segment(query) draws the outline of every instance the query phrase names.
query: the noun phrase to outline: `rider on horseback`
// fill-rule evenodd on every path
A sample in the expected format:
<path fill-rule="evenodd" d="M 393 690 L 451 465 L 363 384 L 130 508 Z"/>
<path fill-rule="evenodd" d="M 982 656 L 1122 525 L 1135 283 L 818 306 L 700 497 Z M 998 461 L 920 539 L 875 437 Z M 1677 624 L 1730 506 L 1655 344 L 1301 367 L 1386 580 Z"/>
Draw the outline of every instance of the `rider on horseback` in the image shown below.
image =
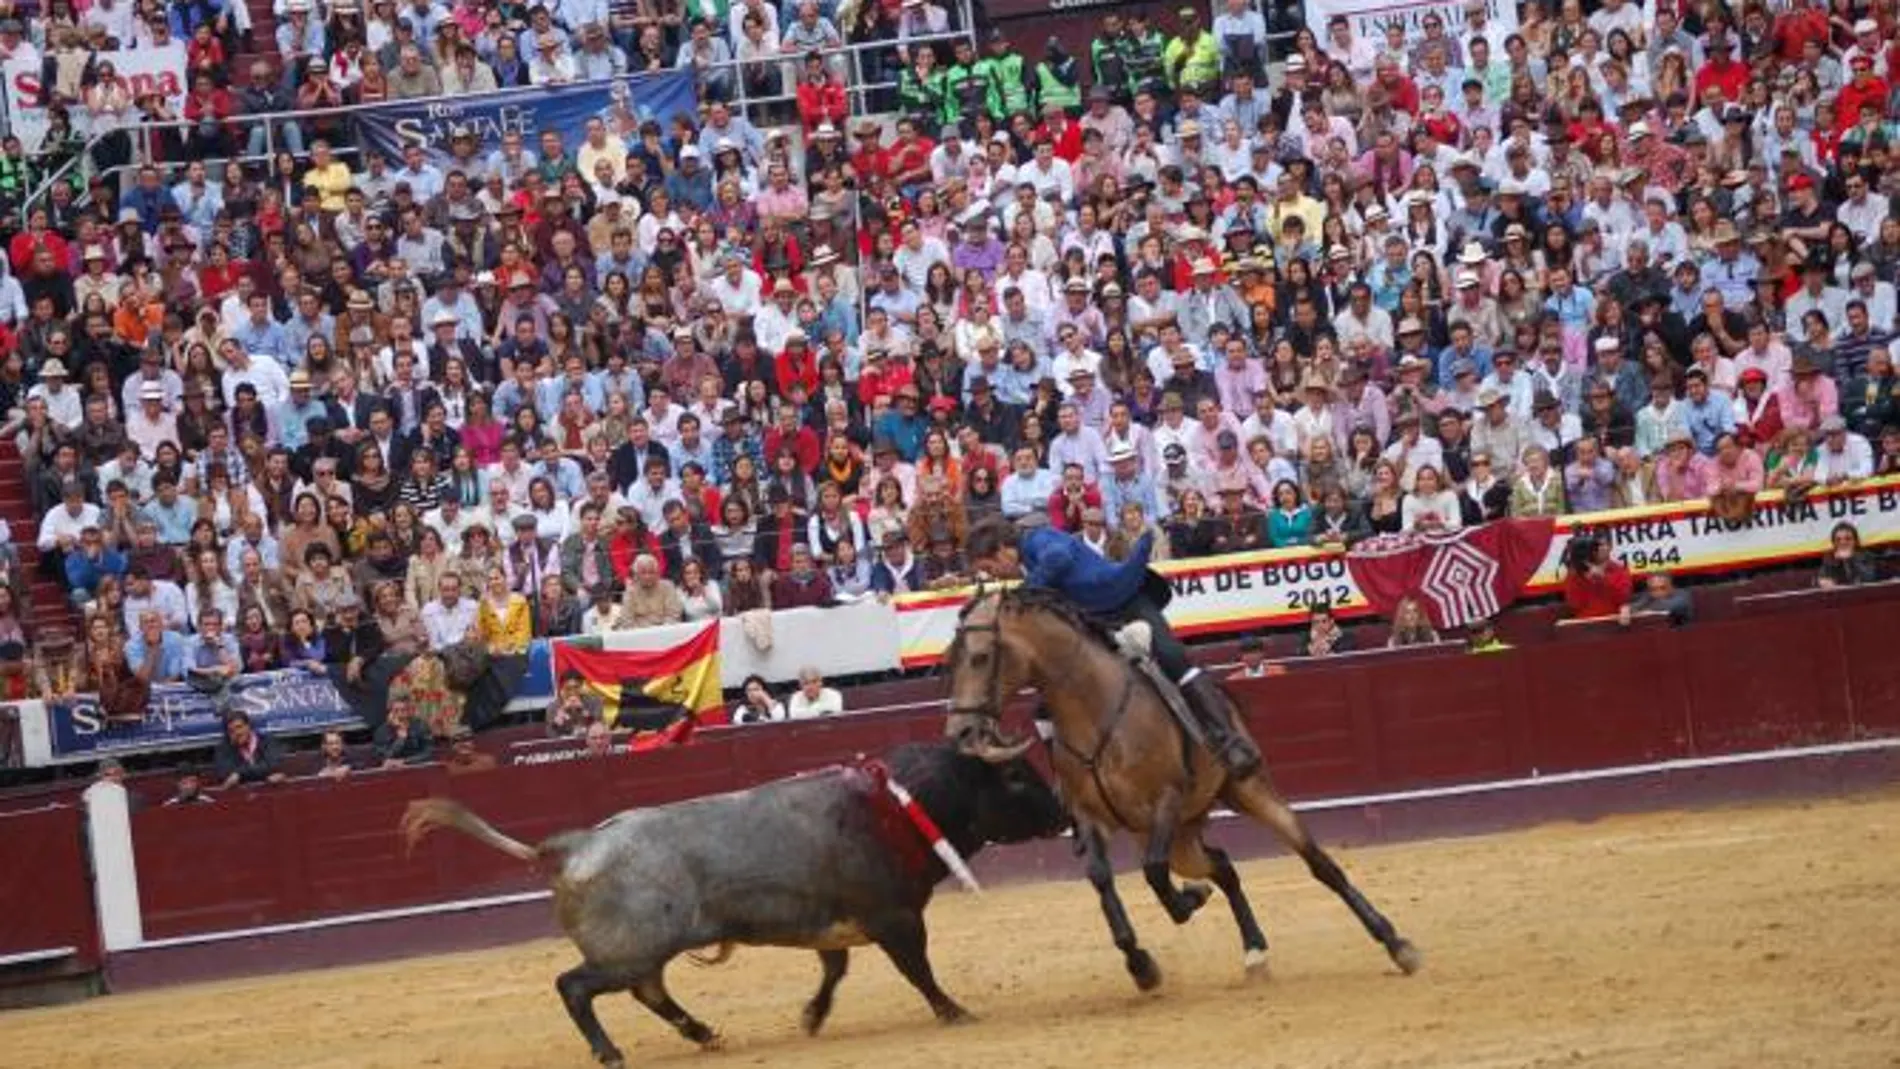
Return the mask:
<path fill-rule="evenodd" d="M 1143 534 L 1123 562 L 1111 562 L 1074 536 L 1045 526 L 1019 533 L 1013 525 L 997 522 L 977 526 L 969 535 L 971 558 L 991 560 L 993 571 L 1004 572 L 1012 546 L 1019 559 L 1024 583 L 1057 591 L 1091 615 L 1119 626 L 1142 620 L 1151 631 L 1150 650 L 1158 669 L 1181 690 L 1185 706 L 1212 753 L 1235 777 L 1246 778 L 1259 767 L 1260 754 L 1250 739 L 1232 725 L 1233 705 L 1214 676 L 1192 665 L 1184 646 L 1173 633 L 1162 612 L 1173 594 L 1168 582 L 1148 567 L 1153 534 Z"/>

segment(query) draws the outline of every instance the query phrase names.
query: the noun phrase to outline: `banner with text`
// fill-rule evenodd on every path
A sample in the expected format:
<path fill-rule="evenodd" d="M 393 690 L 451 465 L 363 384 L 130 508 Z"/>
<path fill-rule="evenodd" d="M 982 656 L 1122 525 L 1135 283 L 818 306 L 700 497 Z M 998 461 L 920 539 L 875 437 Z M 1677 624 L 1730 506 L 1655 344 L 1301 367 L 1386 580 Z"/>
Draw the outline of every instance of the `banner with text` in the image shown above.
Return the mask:
<path fill-rule="evenodd" d="M 409 145 L 422 145 L 430 162 L 441 168 L 450 162 L 450 136 L 458 129 L 467 129 L 478 141 L 477 158 L 484 158 L 500 147 L 504 133 L 520 133 L 528 151 L 536 152 L 539 131 L 558 131 L 570 152 L 581 145 L 587 120 L 599 117 L 623 137 L 632 137 L 639 124 L 651 118 L 667 130 L 674 115 L 695 113 L 694 75 L 688 70 L 620 77 L 599 82 L 505 91 L 461 97 L 384 103 L 353 110 L 363 146 L 394 162 Z"/>
<path fill-rule="evenodd" d="M 1609 539 L 1616 555 L 1637 573 L 1663 569 L 1674 574 L 1714 573 L 1816 557 L 1826 547 L 1830 530 L 1839 522 L 1853 523 L 1868 546 L 1900 543 L 1900 477 L 1889 477 L 1818 493 L 1798 502 L 1786 502 L 1779 493 L 1762 494 L 1750 520 L 1732 524 L 1711 515 L 1702 501 L 1612 511 L 1560 519 L 1543 560 L 1524 589 L 1526 594 L 1551 593 L 1562 585 L 1561 562 L 1573 533 L 1581 529 Z M 1363 615 L 1371 610 L 1342 553 L 1308 549 L 1285 549 L 1158 565 L 1156 569 L 1171 581 L 1175 596 L 1165 615 L 1183 635 L 1224 633 L 1299 622 L 1315 604 L 1330 604 L 1341 616 Z M 957 614 L 968 595 L 952 592 L 900 596 L 896 601 L 904 667 L 935 664 L 955 634 Z"/>
<path fill-rule="evenodd" d="M 1407 43 L 1414 43 L 1425 35 L 1421 25 L 1427 14 L 1436 14 L 1443 23 L 1446 37 L 1462 42 L 1465 35 L 1466 16 L 1463 0 L 1305 0 L 1306 24 L 1324 48 L 1329 39 L 1326 26 L 1335 16 L 1344 16 L 1350 22 L 1354 39 L 1370 41 L 1376 46 L 1383 47 L 1387 27 L 1394 24 L 1403 26 Z M 1518 6 L 1508 0 L 1487 0 L 1487 30 L 1493 45 L 1493 59 L 1502 59 L 1502 49 L 1497 46 L 1518 27 Z"/>
<path fill-rule="evenodd" d="M 93 694 L 45 702 L 46 747 L 51 763 L 94 759 L 113 754 L 214 745 L 223 734 L 223 715 L 228 711 L 245 711 L 259 730 L 272 735 L 310 734 L 333 728 L 362 727 L 362 722 L 326 677 L 295 668 L 240 676 L 233 681 L 221 703 L 186 684 L 154 685 L 145 718 L 137 723 L 109 723 Z"/>
<path fill-rule="evenodd" d="M 161 48 L 148 47 L 100 54 L 102 59 L 109 59 L 128 87 L 132 100 L 157 91 L 176 109 L 181 106 L 187 87 L 185 76 L 187 62 L 184 44 L 175 42 Z M 42 103 L 42 64 L 13 57 L 0 66 L 0 78 L 4 79 L 5 112 L 13 134 L 19 137 L 28 154 L 39 151 L 46 131 L 48 112 Z M 74 132 L 83 137 L 94 132 L 94 124 L 86 108 L 78 105 L 69 109 Z"/>

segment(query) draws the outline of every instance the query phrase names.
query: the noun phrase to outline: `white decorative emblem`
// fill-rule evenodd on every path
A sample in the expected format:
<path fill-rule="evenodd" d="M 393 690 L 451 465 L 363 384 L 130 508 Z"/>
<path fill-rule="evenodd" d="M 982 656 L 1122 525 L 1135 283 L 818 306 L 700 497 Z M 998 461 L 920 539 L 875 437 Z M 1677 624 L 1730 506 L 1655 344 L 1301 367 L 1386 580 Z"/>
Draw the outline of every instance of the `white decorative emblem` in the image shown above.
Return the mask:
<path fill-rule="evenodd" d="M 1421 593 L 1438 605 L 1442 626 L 1461 626 L 1496 615 L 1500 609 L 1495 593 L 1499 567 L 1496 560 L 1461 539 L 1438 545 L 1421 584 Z"/>

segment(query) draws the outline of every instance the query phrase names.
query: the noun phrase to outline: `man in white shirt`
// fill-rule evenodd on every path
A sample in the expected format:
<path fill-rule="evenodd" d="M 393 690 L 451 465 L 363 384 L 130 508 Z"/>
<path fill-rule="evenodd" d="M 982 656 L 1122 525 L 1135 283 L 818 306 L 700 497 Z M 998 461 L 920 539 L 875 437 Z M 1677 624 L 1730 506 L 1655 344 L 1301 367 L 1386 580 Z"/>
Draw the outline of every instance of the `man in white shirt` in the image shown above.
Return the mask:
<path fill-rule="evenodd" d="M 799 671 L 799 689 L 791 695 L 786 707 L 788 719 L 802 719 L 842 714 L 845 710 L 841 694 L 836 690 L 825 686 L 823 678 L 816 667 L 806 666 Z"/>
<path fill-rule="evenodd" d="M 1870 324 L 1875 331 L 1886 333 L 1895 331 L 1900 309 L 1896 305 L 1896 291 L 1892 284 L 1878 279 L 1876 269 L 1871 262 L 1861 261 L 1852 270 L 1848 304 L 1858 300 L 1865 306 Z"/>
<path fill-rule="evenodd" d="M 422 608 L 420 617 L 433 649 L 442 650 L 461 642 L 473 633 L 478 607 L 474 600 L 461 597 L 461 576 L 452 571 L 444 573 L 438 581 L 439 597 L 431 601 Z"/>
<path fill-rule="evenodd" d="M 248 353 L 239 346 L 228 349 L 229 367 L 222 376 L 223 395 L 227 408 L 235 405 L 235 394 L 238 386 L 245 383 L 252 384 L 257 393 L 259 403 L 267 410 L 276 409 L 289 399 L 289 386 L 288 377 L 282 366 L 270 355 Z"/>
<path fill-rule="evenodd" d="M 46 404 L 48 418 L 67 431 L 77 431 L 84 415 L 80 391 L 68 385 L 68 370 L 62 360 L 54 356 L 42 364 L 39 374 L 41 381 L 28 391 L 28 398 L 42 398 Z M 57 336 L 67 337 L 61 330 Z M 49 332 L 50 339 L 56 332 Z"/>
<path fill-rule="evenodd" d="M 61 486 L 62 504 L 48 512 L 38 526 L 37 548 L 44 554 L 55 550 L 66 552 L 78 544 L 81 534 L 85 529 L 99 527 L 101 509 L 85 500 L 85 486 L 78 478 L 68 478 Z"/>
<path fill-rule="evenodd" d="M 746 261 L 736 253 L 729 253 L 725 258 L 721 274 L 705 284 L 707 293 L 715 299 L 728 314 L 736 318 L 750 318 L 758 311 L 761 302 L 762 282 L 756 274 L 749 270 Z"/>
<path fill-rule="evenodd" d="M 1873 474 L 1874 462 L 1871 444 L 1865 437 L 1849 430 L 1844 419 L 1838 415 L 1826 417 L 1820 424 L 1822 443 L 1816 454 L 1814 475 L 1817 482 L 1826 485 L 1868 478 Z"/>
<path fill-rule="evenodd" d="M 126 634 L 136 633 L 140 615 L 147 610 L 159 612 L 169 630 L 185 633 L 190 631 L 186 599 L 181 589 L 170 581 L 153 579 L 143 566 L 134 566 L 128 571 L 123 606 Z"/>

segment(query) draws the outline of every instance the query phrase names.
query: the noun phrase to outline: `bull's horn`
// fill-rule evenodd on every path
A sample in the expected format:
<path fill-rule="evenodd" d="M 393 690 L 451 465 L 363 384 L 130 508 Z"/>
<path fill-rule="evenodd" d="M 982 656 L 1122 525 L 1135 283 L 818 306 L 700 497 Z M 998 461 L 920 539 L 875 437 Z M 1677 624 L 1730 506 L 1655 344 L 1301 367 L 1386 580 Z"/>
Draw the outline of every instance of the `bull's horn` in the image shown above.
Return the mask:
<path fill-rule="evenodd" d="M 987 732 L 973 732 L 960 739 L 959 749 L 966 754 L 994 764 L 1008 763 L 1022 757 L 1035 743 L 1034 736 L 1015 743 L 1010 743 Z"/>

